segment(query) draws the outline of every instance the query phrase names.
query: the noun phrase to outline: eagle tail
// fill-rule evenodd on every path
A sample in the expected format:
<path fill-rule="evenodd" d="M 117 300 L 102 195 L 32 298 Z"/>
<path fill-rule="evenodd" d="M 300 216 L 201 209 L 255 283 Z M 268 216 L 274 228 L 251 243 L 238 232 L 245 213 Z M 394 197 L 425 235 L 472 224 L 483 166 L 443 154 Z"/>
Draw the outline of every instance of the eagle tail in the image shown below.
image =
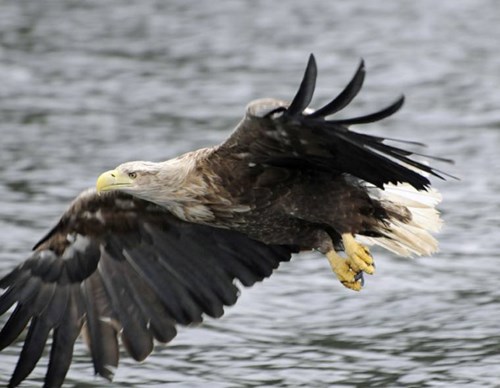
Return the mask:
<path fill-rule="evenodd" d="M 430 255 L 438 250 L 438 244 L 436 239 L 430 234 L 441 231 L 442 221 L 436 207 L 441 200 L 441 194 L 435 189 L 430 188 L 426 191 L 419 191 L 406 182 L 396 184 L 385 184 L 383 191 L 375 187 L 369 194 L 378 200 L 386 211 L 389 217 L 381 222 L 379 230 L 380 235 L 374 236 L 357 235 L 356 238 L 360 243 L 368 245 L 378 245 L 401 256 L 411 256 Z"/>

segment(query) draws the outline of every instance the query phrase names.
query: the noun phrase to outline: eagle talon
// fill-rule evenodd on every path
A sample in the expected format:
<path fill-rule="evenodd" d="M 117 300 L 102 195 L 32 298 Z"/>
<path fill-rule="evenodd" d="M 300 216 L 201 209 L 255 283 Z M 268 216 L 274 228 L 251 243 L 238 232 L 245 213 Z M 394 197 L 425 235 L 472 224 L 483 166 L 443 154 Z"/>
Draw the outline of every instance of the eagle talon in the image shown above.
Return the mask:
<path fill-rule="evenodd" d="M 364 285 L 364 279 L 363 272 L 358 272 L 355 276 L 355 280 L 358 281 L 360 281 L 362 286 Z"/>
<path fill-rule="evenodd" d="M 368 249 L 364 246 L 358 243 L 354 238 L 352 234 L 347 233 L 342 235 L 342 239 L 347 257 L 346 261 L 351 269 L 356 273 L 361 271 L 371 275 L 375 272 L 375 268 L 374 261 Z"/>
<path fill-rule="evenodd" d="M 355 272 L 351 266 L 349 266 L 347 259 L 339 255 L 336 251 L 333 250 L 326 253 L 326 255 L 333 271 L 342 284 L 347 288 L 357 291 L 361 290 L 364 283 L 363 276 L 362 272 Z"/>
<path fill-rule="evenodd" d="M 342 240 L 347 257 L 342 257 L 334 250 L 329 251 L 326 255 L 333 271 L 344 286 L 357 291 L 361 290 L 364 285 L 364 273 L 373 274 L 375 271 L 374 261 L 368 249 L 362 245 L 356 242 L 352 234 L 342 234 Z"/>
<path fill-rule="evenodd" d="M 358 281 L 354 282 L 341 281 L 341 282 L 344 286 L 345 287 L 355 291 L 359 291 L 362 289 L 362 285 L 361 282 Z"/>

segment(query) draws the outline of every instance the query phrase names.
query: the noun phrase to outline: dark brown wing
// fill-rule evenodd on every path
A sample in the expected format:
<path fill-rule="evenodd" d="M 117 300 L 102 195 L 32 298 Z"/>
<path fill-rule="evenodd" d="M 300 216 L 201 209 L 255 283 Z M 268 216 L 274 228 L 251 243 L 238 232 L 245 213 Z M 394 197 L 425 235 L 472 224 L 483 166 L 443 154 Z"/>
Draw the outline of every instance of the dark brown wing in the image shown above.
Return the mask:
<path fill-rule="evenodd" d="M 61 385 L 70 366 L 74 343 L 82 328 L 86 335 L 96 373 L 111 379 L 119 358 L 118 333 L 129 354 L 136 360 L 143 360 L 153 350 L 153 339 L 168 343 L 176 334 L 175 324 L 188 324 L 201 321 L 203 313 L 216 318 L 223 314 L 223 306 L 235 304 L 238 294 L 235 278 L 247 287 L 270 275 L 280 262 L 290 260 L 293 247 L 268 246 L 233 231 L 183 222 L 156 205 L 116 192 L 98 196 L 95 192 L 89 191 L 79 196 L 57 225 L 37 245 L 29 258 L 0 280 L 0 287 L 6 289 L 0 298 L 0 315 L 16 305 L 0 333 L 0 350 L 14 342 L 29 323 L 29 328 L 23 348 L 9 386 L 15 386 L 28 376 L 40 358 L 52 329 L 53 338 L 45 386 L 56 387 Z"/>
<path fill-rule="evenodd" d="M 397 112 L 404 102 L 403 96 L 386 108 L 373 114 L 347 119 L 334 120 L 326 119 L 348 105 L 361 89 L 365 74 L 364 63 L 361 63 L 351 81 L 337 97 L 323 107 L 313 112 L 306 109 L 312 98 L 315 86 L 317 72 L 314 58 L 311 54 L 304 76 L 297 94 L 290 104 L 278 100 L 268 99 L 257 100 L 249 105 L 246 116 L 230 137 L 219 148 L 219 153 L 231 153 L 237 155 L 245 155 L 250 165 L 257 164 L 295 169 L 327 171 L 335 175 L 346 173 L 382 188 L 385 183 L 407 182 L 419 190 L 424 189 L 430 185 L 429 180 L 423 175 L 430 174 L 440 177 L 446 174 L 410 158 L 413 152 L 384 143 L 387 140 L 418 145 L 422 144 L 391 139 L 354 132 L 348 129 L 350 125 L 371 123 L 381 120 Z M 443 161 L 447 159 L 429 157 Z"/>

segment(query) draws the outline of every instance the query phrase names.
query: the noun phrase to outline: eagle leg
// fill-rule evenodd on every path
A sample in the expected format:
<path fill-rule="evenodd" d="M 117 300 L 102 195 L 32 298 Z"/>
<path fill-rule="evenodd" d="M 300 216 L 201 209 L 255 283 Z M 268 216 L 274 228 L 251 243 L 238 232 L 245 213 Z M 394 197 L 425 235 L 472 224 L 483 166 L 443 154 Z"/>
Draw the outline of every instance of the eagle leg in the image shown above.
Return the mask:
<path fill-rule="evenodd" d="M 375 270 L 374 261 L 368 249 L 362 245 L 356 242 L 352 234 L 347 233 L 342 235 L 342 239 L 345 252 L 347 257 L 343 257 L 334 250 L 327 251 L 326 256 L 330 264 L 332 269 L 342 284 L 346 287 L 356 291 L 360 291 L 363 285 L 363 278 L 362 273 L 373 274 Z"/>

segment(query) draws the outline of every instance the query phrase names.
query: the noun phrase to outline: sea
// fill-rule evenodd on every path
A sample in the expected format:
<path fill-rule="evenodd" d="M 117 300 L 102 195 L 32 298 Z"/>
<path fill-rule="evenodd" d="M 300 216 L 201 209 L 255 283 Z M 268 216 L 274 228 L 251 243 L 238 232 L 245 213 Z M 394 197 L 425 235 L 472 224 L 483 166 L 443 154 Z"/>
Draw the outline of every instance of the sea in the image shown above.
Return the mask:
<path fill-rule="evenodd" d="M 129 160 L 163 160 L 197 148 L 214 145 L 224 140 L 243 116 L 247 102 L 261 97 L 292 98 L 299 84 L 310 52 L 315 54 L 319 71 L 317 90 L 312 106 L 319 107 L 341 91 L 363 58 L 367 71 L 364 90 L 339 117 L 370 113 L 406 95 L 405 107 L 393 117 L 375 124 L 351 127 L 359 132 L 426 143 L 426 148 L 410 146 L 414 151 L 455 160 L 454 165 L 430 160 L 431 165 L 458 178 L 431 179 L 444 198 L 440 207 L 445 224 L 438 238 L 441 250 L 431 257 L 402 258 L 375 248 L 376 274 L 365 277 L 365 288 L 359 293 L 344 288 L 336 279 L 323 255 L 306 252 L 281 265 L 270 278 L 242 291 L 237 305 L 227 308 L 222 319 L 207 318 L 197 327 L 180 327 L 178 336 L 168 345 L 158 344 L 145 362 L 137 363 L 123 353 L 113 383 L 96 376 L 85 344 L 78 339 L 65 387 L 500 387 L 500 14 L 497 0 L 288 1 L 99 0 L 0 0 L 0 276 L 28 257 L 31 247 L 51 228 L 75 196 L 93 184 L 100 173 Z M 0 352 L 0 386 L 6 386 L 22 347 L 22 341 Z M 22 387 L 41 387 L 47 363 L 47 353 Z"/>

